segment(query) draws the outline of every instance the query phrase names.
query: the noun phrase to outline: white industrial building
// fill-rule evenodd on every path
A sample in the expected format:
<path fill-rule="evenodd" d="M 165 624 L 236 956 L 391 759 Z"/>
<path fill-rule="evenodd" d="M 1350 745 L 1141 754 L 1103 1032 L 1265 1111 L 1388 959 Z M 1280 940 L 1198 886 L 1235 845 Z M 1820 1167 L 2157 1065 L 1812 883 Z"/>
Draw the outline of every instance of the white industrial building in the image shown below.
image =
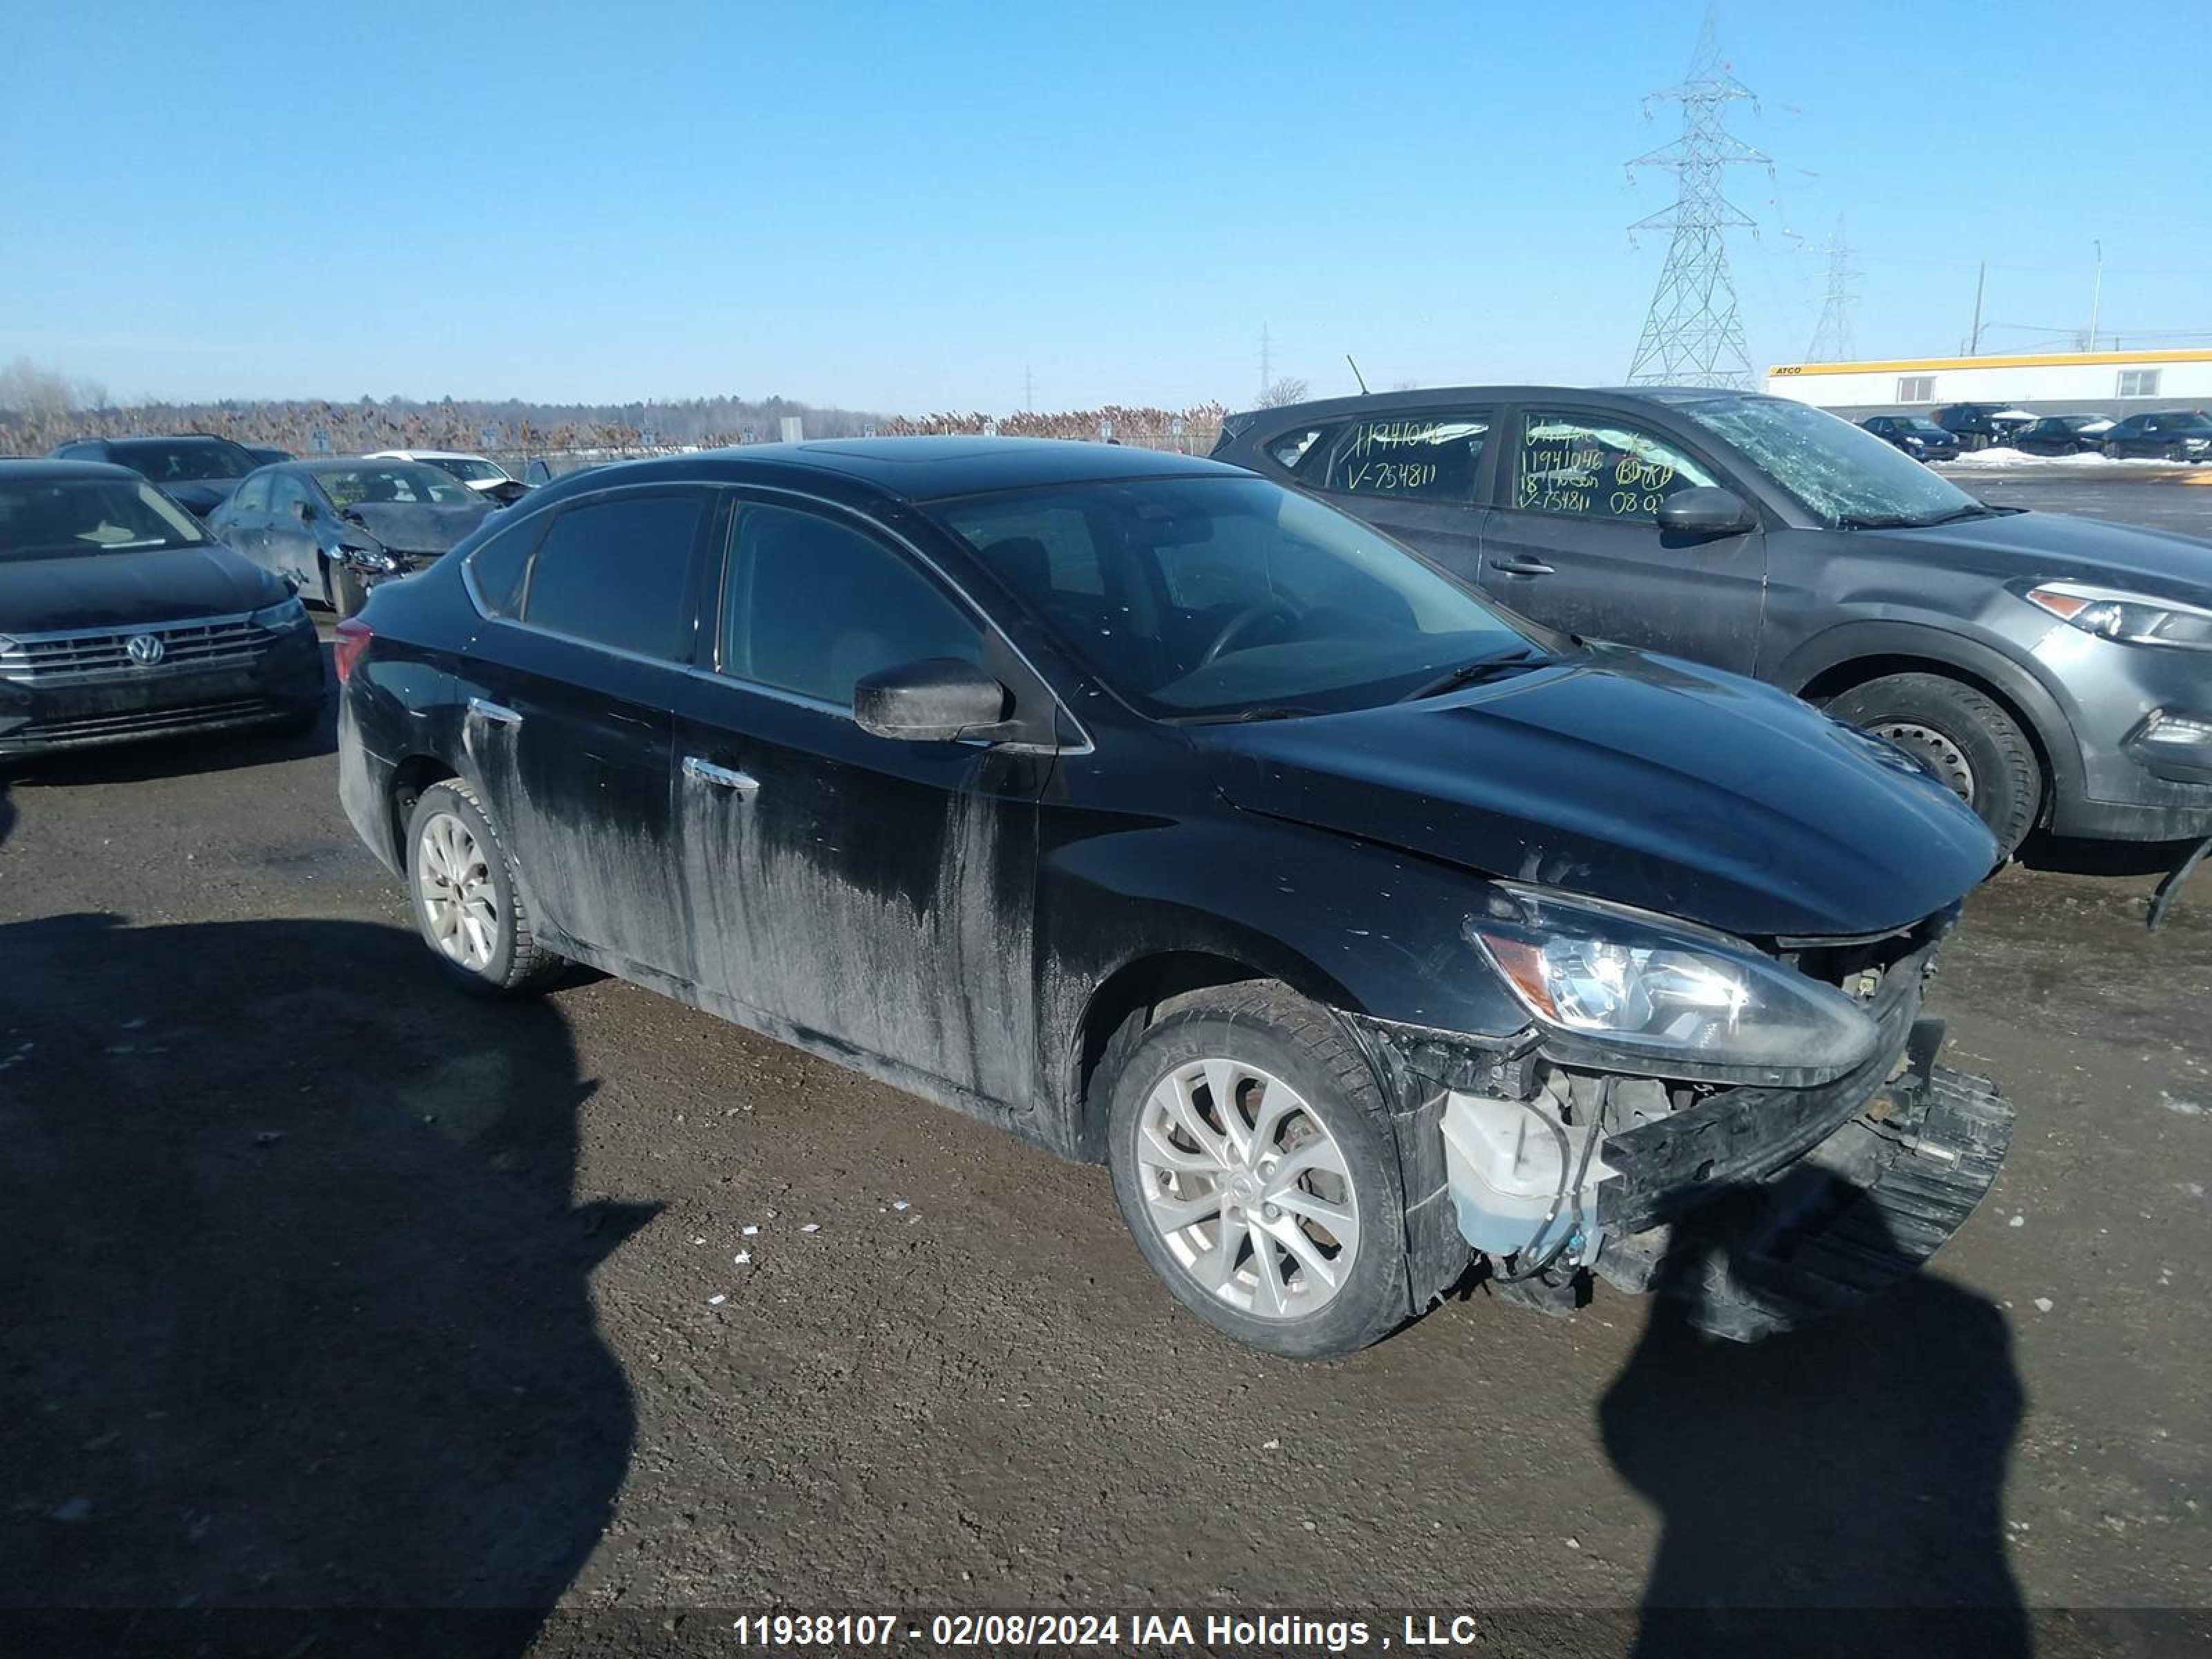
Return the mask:
<path fill-rule="evenodd" d="M 1998 404 L 2040 414 L 2098 411 L 2118 416 L 2148 410 L 2212 408 L 2212 350 L 2087 352 L 1785 364 L 1767 370 L 1765 390 L 1851 418 L 1875 413 L 1911 412 L 1956 403 Z"/>

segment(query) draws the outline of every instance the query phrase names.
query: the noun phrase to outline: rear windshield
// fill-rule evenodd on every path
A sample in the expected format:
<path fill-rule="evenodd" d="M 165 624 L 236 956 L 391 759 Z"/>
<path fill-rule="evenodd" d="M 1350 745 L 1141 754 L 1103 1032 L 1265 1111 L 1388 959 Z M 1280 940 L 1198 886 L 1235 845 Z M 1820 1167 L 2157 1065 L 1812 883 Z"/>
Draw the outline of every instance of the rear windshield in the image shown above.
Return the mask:
<path fill-rule="evenodd" d="M 150 550 L 203 545 L 210 540 L 187 514 L 145 483 L 119 478 L 80 478 L 29 483 L 0 482 L 0 561 L 19 561 Z"/>
<path fill-rule="evenodd" d="M 157 440 L 133 440 L 111 443 L 109 451 L 112 459 L 159 483 L 235 478 L 242 477 L 255 465 L 251 457 L 225 443 L 193 443 Z"/>

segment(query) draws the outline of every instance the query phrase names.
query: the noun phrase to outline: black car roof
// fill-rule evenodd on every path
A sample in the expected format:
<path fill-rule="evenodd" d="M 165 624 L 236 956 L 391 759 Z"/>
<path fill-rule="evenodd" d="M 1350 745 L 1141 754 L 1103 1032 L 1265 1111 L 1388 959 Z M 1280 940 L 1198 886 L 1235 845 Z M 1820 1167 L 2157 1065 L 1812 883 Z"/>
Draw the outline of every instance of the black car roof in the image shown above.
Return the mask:
<path fill-rule="evenodd" d="M 37 483 L 82 478 L 124 479 L 137 483 L 145 482 L 142 476 L 131 469 L 111 463 L 80 459 L 21 459 L 0 458 L 0 481 Z"/>
<path fill-rule="evenodd" d="M 1061 484 L 1169 477 L 1251 477 L 1242 469 L 1174 452 L 1060 440 L 945 436 L 815 441 L 707 451 L 602 466 L 555 480 L 536 494 L 546 501 L 629 484 L 673 479 L 795 483 L 831 477 L 866 486 L 878 494 L 915 501 Z"/>

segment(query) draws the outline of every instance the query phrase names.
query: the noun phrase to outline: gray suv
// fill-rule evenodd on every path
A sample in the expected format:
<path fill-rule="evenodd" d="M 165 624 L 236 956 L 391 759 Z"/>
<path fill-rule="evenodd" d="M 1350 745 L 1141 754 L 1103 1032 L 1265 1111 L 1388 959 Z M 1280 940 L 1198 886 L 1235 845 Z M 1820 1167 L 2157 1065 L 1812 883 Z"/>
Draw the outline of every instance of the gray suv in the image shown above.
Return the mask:
<path fill-rule="evenodd" d="M 2148 841 L 2212 836 L 2212 544 L 2169 533 L 1985 505 L 1862 428 L 1790 400 L 1706 389 L 1506 387 L 1412 392 L 1307 404 L 1231 416 L 1214 453 L 1359 514 L 1525 617 L 1575 633 L 1681 656 L 1771 682 L 1911 748 L 1974 806 L 2008 853 L 2038 824 L 2065 836 Z"/>

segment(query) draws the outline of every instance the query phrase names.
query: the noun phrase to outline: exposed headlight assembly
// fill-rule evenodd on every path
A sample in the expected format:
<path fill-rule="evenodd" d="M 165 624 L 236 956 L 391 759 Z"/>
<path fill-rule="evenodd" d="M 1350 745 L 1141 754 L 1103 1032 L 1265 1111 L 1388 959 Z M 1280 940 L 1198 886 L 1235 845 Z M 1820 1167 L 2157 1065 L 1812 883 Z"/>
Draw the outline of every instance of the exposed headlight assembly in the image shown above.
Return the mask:
<path fill-rule="evenodd" d="M 2026 599 L 2083 632 L 2123 642 L 2212 650 L 2212 610 L 2086 584 L 2062 580 L 2044 583 L 2025 591 Z"/>
<path fill-rule="evenodd" d="M 336 549 L 337 556 L 347 563 L 369 574 L 389 574 L 398 571 L 399 568 L 398 562 L 381 550 L 347 544 Z"/>
<path fill-rule="evenodd" d="M 249 621 L 260 629 L 274 630 L 305 624 L 308 619 L 304 605 L 295 595 L 264 607 L 252 613 Z"/>
<path fill-rule="evenodd" d="M 1880 1031 L 1869 1014 L 1840 991 L 1799 975 L 1728 936 L 1599 902 L 1498 883 L 1501 899 L 1490 914 L 1468 917 L 1465 928 L 1565 1059 L 1573 1064 L 1577 1045 L 1590 1044 L 1589 1063 L 1620 1070 L 1631 1055 L 1644 1060 L 1652 1075 L 1815 1084 L 1833 1079 L 1865 1061 L 1876 1048 Z"/>

